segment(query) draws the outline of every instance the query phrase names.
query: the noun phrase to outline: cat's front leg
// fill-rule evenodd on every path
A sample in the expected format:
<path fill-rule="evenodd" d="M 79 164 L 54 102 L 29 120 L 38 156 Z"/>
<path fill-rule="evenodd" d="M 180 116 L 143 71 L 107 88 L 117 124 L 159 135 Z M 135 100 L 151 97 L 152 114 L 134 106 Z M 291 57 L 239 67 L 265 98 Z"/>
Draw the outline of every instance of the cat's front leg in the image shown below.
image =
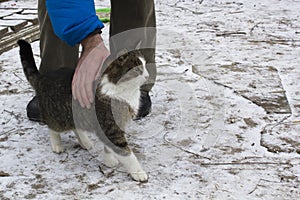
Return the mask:
<path fill-rule="evenodd" d="M 120 155 L 118 157 L 119 160 L 124 166 L 127 170 L 131 177 L 136 181 L 142 182 L 146 182 L 148 181 L 148 177 L 146 173 L 142 168 L 134 153 L 132 151 L 128 156 L 124 156 Z"/>
<path fill-rule="evenodd" d="M 86 131 L 81 130 L 77 129 L 79 130 L 74 130 L 75 133 L 78 139 L 79 143 L 81 146 L 83 148 L 88 150 L 92 148 L 93 146 L 93 144 L 89 138 L 87 134 L 89 133 Z"/>
<path fill-rule="evenodd" d="M 64 152 L 64 149 L 61 143 L 61 138 L 60 133 L 55 131 L 51 129 L 49 129 L 50 140 L 52 148 L 52 151 L 56 153 L 60 153 Z"/>
<path fill-rule="evenodd" d="M 127 155 L 121 155 L 114 152 L 114 155 L 126 169 L 127 171 L 130 175 L 135 181 L 143 182 L 147 182 L 148 181 L 148 177 L 146 173 L 142 168 L 134 153 L 130 150 L 130 153 Z"/>
<path fill-rule="evenodd" d="M 113 151 L 109 149 L 109 148 L 105 146 L 104 148 L 103 163 L 107 166 L 112 168 L 116 167 L 119 163 L 119 162 L 115 156 L 114 155 Z"/>

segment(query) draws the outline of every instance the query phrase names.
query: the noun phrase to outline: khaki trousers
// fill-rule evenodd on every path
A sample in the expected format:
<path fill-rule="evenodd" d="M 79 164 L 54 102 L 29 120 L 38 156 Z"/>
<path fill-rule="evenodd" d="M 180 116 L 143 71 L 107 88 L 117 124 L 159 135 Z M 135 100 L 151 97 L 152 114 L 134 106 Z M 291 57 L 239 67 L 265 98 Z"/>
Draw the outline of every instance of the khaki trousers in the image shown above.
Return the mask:
<path fill-rule="evenodd" d="M 142 43 L 141 47 L 147 63 L 147 67 L 150 76 L 148 82 L 141 88 L 146 91 L 150 91 L 154 84 L 156 76 L 155 54 L 156 32 L 156 24 L 154 4 L 153 0 L 111 0 L 110 34 L 110 52 L 118 52 L 124 48 L 133 50 L 138 43 Z M 64 67 L 75 69 L 78 61 L 79 53 L 79 45 L 72 47 L 61 40 L 55 35 L 47 12 L 45 0 L 38 0 L 38 15 L 40 26 L 40 51 L 41 61 L 39 70 L 42 74 Z M 133 32 L 132 29 L 138 30 Z M 149 29 L 144 27 L 151 27 Z"/>

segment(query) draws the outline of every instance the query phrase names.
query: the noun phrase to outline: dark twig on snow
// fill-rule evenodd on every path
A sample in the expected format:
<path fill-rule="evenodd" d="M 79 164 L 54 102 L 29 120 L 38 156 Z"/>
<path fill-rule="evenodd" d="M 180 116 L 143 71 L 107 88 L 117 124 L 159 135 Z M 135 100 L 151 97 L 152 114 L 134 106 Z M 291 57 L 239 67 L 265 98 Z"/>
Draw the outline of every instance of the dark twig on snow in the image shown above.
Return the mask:
<path fill-rule="evenodd" d="M 12 111 L 4 110 L 4 112 L 6 112 L 15 117 L 15 118 L 19 123 L 20 121 L 20 114 L 17 114 Z"/>
<path fill-rule="evenodd" d="M 259 179 L 258 183 L 256 185 L 253 190 L 251 190 L 248 194 L 250 195 L 251 194 L 256 190 L 257 190 L 259 186 L 264 186 L 259 184 L 262 182 L 262 181 L 272 183 L 279 183 L 277 182 L 264 179 Z"/>
<path fill-rule="evenodd" d="M 69 154 L 70 153 L 66 152 L 66 156 L 65 159 L 59 161 L 60 163 L 64 163 L 68 160 L 69 156 Z"/>
<path fill-rule="evenodd" d="M 234 35 L 246 35 L 246 32 L 238 31 L 236 32 L 231 32 L 217 33 L 216 34 L 217 37 L 224 37 Z"/>
<path fill-rule="evenodd" d="M 249 195 L 253 193 L 258 187 L 261 181 L 261 179 L 259 179 L 258 183 L 256 185 L 253 190 L 252 190 L 247 194 Z"/>
<path fill-rule="evenodd" d="M 99 172 L 104 175 L 105 175 L 104 171 L 103 171 L 101 166 L 99 164 L 98 169 L 99 167 Z"/>
<path fill-rule="evenodd" d="M 268 40 L 248 40 L 249 42 L 256 43 L 265 43 L 273 45 L 275 44 L 280 45 L 285 45 L 300 46 L 295 43 L 299 43 L 300 41 L 300 40 L 288 39 L 270 39 Z"/>
<path fill-rule="evenodd" d="M 281 162 L 238 162 L 232 161 L 234 162 L 218 162 L 212 163 L 214 162 L 210 163 L 200 163 L 200 165 L 205 166 L 216 166 L 233 165 L 279 165 L 283 166 L 281 165 L 286 165 L 290 166 L 292 164 Z"/>
<path fill-rule="evenodd" d="M 111 177 L 114 173 L 116 171 L 120 173 L 126 173 L 126 172 L 119 170 L 115 169 L 115 168 L 110 171 L 106 172 L 104 172 L 100 164 L 98 167 L 99 168 L 99 172 L 105 176 L 107 178 Z M 105 164 L 104 165 L 105 167 Z"/>
<path fill-rule="evenodd" d="M 267 132 L 267 130 L 271 130 L 278 126 L 282 124 L 285 124 L 285 120 L 286 121 L 293 116 L 291 115 L 293 114 L 290 114 L 284 117 L 278 122 L 271 124 L 267 124 L 263 129 L 261 132 L 261 134 L 263 134 Z"/>
<path fill-rule="evenodd" d="M 14 76 L 16 76 L 21 82 L 25 82 L 24 79 L 23 80 L 20 76 L 15 73 L 17 72 L 13 72 Z"/>
<path fill-rule="evenodd" d="M 164 141 L 171 145 L 172 146 L 177 148 L 184 152 L 189 153 L 187 154 L 191 154 L 199 158 L 202 158 L 210 160 L 212 159 L 204 156 L 201 156 L 201 155 L 185 149 L 179 146 L 174 144 L 171 142 L 166 138 L 167 134 L 166 132 L 163 136 Z"/>
<path fill-rule="evenodd" d="M 180 6 L 176 5 L 181 2 L 180 0 L 178 1 L 174 4 L 172 5 L 168 5 L 174 8 L 179 8 L 179 9 L 191 12 L 194 14 L 203 14 L 203 12 L 201 12 L 195 11 L 185 7 Z M 199 5 L 202 4 L 204 0 L 200 0 L 199 3 Z M 197 1 L 196 3 L 198 3 Z"/>
<path fill-rule="evenodd" d="M 8 135 L 14 132 L 15 131 L 17 130 L 14 128 L 11 129 L 5 132 L 2 132 L 0 135 Z"/>
<path fill-rule="evenodd" d="M 10 174 L 3 171 L 0 171 L 0 177 L 6 177 L 10 176 Z"/>
<path fill-rule="evenodd" d="M 259 22 L 257 23 L 250 29 L 250 33 L 251 33 L 255 30 L 254 29 L 258 27 L 258 25 L 262 23 L 263 22 Z"/>

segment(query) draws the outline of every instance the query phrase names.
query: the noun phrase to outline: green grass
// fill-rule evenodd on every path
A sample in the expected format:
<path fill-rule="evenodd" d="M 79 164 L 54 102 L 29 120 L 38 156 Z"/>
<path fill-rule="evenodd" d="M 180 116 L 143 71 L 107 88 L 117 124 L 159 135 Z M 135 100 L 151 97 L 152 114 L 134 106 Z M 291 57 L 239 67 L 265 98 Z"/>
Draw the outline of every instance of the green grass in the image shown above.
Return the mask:
<path fill-rule="evenodd" d="M 97 10 L 96 8 L 96 13 L 110 13 L 111 9 L 109 8 L 98 8 Z M 107 23 L 110 22 L 110 18 L 108 17 L 99 17 L 99 18 L 103 23 Z"/>
<path fill-rule="evenodd" d="M 110 18 L 106 17 L 102 17 L 104 18 L 98 18 L 104 23 L 110 22 Z"/>
<path fill-rule="evenodd" d="M 95 10 L 97 11 L 96 12 L 104 13 L 108 13 L 112 10 L 109 8 L 99 8 Z"/>

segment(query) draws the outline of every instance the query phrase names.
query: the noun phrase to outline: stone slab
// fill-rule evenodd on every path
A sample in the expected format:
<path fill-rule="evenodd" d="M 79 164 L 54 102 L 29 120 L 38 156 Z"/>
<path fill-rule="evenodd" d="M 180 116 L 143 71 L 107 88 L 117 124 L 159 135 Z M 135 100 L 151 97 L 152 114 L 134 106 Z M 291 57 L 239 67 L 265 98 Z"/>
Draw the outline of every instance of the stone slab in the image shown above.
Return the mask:
<path fill-rule="evenodd" d="M 0 26 L 9 27 L 14 31 L 16 32 L 18 31 L 27 25 L 28 21 L 24 20 L 0 20 Z"/>
<path fill-rule="evenodd" d="M 8 16 L 14 14 L 14 12 L 10 10 L 0 9 L 0 18 Z"/>
<path fill-rule="evenodd" d="M 286 95 L 285 89 L 283 87 L 278 72 L 276 68 L 272 66 L 255 66 L 238 63 L 233 63 L 214 66 L 210 66 L 208 65 L 204 67 L 200 66 L 193 66 L 193 72 L 200 75 L 208 78 L 214 81 L 227 87 L 231 88 L 240 95 L 265 109 L 267 113 L 289 114 L 291 111 Z"/>
<path fill-rule="evenodd" d="M 38 22 L 38 20 L 37 15 L 31 14 L 14 14 L 3 18 L 3 20 L 27 20 L 33 23 L 33 24 L 37 24 Z"/>
<path fill-rule="evenodd" d="M 37 15 L 38 11 L 37 13 L 37 9 L 24 9 L 21 14 L 33 14 Z"/>
<path fill-rule="evenodd" d="M 1 8 L 0 11 L 0 18 L 7 17 L 5 16 L 13 15 L 13 14 L 22 12 L 23 9 L 7 9 Z"/>

